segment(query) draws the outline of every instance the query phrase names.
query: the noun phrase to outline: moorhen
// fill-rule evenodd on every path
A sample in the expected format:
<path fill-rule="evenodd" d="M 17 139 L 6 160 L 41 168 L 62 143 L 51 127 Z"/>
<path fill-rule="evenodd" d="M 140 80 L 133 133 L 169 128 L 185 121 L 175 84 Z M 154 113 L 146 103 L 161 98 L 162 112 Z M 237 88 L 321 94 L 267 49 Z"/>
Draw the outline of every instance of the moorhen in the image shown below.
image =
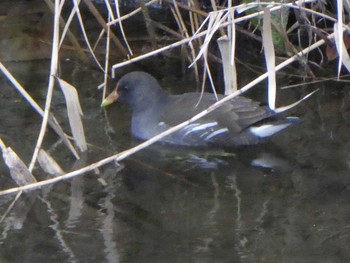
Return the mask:
<path fill-rule="evenodd" d="M 276 113 L 267 106 L 260 106 L 259 103 L 242 96 L 237 96 L 200 119 L 169 135 L 159 141 L 176 145 L 193 146 L 235 146 L 255 144 L 286 128 L 299 120 L 297 117 L 288 117 L 281 119 L 275 119 Z M 146 140 L 166 130 L 171 127 L 189 119 L 216 102 L 215 96 L 210 93 L 204 93 L 194 92 L 177 95 L 173 95 L 162 89 L 157 81 L 154 77 L 147 73 L 138 71 L 125 74 L 117 84 L 115 90 L 103 101 L 102 106 L 106 106 L 117 100 L 121 102 L 125 102 L 131 106 L 132 110 L 131 132 L 134 137 L 142 140 Z M 200 102 L 197 106 L 196 103 L 201 96 Z M 219 95 L 219 99 L 223 97 Z"/>

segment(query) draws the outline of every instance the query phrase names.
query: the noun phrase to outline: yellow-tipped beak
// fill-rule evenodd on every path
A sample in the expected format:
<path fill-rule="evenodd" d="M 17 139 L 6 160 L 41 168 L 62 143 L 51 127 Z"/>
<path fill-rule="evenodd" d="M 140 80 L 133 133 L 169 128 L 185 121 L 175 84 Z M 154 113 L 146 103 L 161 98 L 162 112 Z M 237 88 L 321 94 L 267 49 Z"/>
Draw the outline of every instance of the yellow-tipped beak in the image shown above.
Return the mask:
<path fill-rule="evenodd" d="M 116 90 L 115 90 L 110 94 L 102 101 L 101 106 L 102 107 L 108 106 L 109 105 L 116 101 L 118 98 L 118 94 Z"/>

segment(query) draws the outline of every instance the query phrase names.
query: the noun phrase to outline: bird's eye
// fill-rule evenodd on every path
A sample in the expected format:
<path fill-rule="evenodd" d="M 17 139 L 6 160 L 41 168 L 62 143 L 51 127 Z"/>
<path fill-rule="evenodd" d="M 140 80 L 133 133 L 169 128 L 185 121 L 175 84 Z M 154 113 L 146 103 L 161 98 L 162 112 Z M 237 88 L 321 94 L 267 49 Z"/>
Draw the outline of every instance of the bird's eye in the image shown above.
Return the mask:
<path fill-rule="evenodd" d="M 129 88 L 127 85 L 122 85 L 121 84 L 120 89 L 123 90 L 127 91 Z"/>

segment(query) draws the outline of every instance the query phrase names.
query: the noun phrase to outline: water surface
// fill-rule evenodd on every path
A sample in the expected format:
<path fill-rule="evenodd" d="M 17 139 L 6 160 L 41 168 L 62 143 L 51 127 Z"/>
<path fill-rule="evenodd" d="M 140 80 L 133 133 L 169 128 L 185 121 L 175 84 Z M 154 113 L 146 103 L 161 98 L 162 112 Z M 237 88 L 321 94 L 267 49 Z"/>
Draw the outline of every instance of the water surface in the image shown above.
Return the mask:
<path fill-rule="evenodd" d="M 0 262 L 221 262 L 347 262 L 349 257 L 350 212 L 349 141 L 349 95 L 347 85 L 335 82 L 318 84 L 319 91 L 291 113 L 303 119 L 301 123 L 276 136 L 264 144 L 238 149 L 213 149 L 198 150 L 156 145 L 128 158 L 119 164 L 109 164 L 94 172 L 22 195 L 0 226 Z M 125 105 L 113 105 L 105 111 L 100 109 L 101 93 L 95 88 L 103 81 L 101 73 L 74 60 L 61 60 L 61 77 L 73 84 L 78 89 L 84 114 L 84 126 L 89 147 L 88 154 L 77 163 L 52 131 L 48 131 L 43 146 L 67 172 L 109 156 L 139 143 L 129 135 L 130 112 Z M 0 79 L 0 138 L 28 164 L 31 157 L 40 127 L 40 119 L 34 111 L 17 93 L 1 74 Z M 49 60 L 38 60 L 25 62 L 7 62 L 7 66 L 40 105 L 44 105 L 48 78 Z M 179 64 L 158 59 L 137 66 L 142 69 L 147 68 L 160 79 L 164 87 L 178 93 L 195 86 L 191 72 L 182 76 Z M 53 112 L 63 127 L 69 132 L 64 100 L 61 91 L 57 88 L 54 93 Z M 299 88 L 282 92 L 279 103 L 290 103 L 316 87 L 308 86 L 303 90 Z M 1 181 L 1 190 L 15 186 L 2 159 L 0 163 Z M 268 156 L 273 162 L 273 168 L 254 167 L 251 162 L 262 156 Z M 0 201 L 0 215 L 4 214 L 15 196 L 1 196 Z M 44 179 L 45 175 L 37 166 L 33 173 L 40 179 Z"/>

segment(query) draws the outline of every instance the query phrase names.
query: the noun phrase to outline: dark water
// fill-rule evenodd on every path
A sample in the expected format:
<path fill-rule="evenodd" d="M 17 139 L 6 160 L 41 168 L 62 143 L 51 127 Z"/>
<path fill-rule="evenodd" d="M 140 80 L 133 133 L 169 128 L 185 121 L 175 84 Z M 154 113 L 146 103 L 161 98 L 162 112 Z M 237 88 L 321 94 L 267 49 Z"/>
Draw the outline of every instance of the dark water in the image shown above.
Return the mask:
<path fill-rule="evenodd" d="M 291 113 L 302 118 L 303 122 L 274 137 L 265 144 L 239 149 L 211 150 L 197 150 L 155 145 L 127 159 L 118 165 L 112 164 L 102 167 L 98 171 L 33 192 L 22 194 L 0 226 L 0 262 L 237 262 L 348 262 L 350 237 L 350 178 L 349 174 L 350 156 L 350 110 L 348 86 L 343 83 L 329 82 L 318 85 L 319 91 Z M 45 137 L 44 147 L 67 172 L 101 159 L 139 143 L 130 137 L 129 130 L 130 113 L 125 106 L 115 105 L 104 111 L 99 108 L 101 94 L 96 88 L 102 80 L 102 74 L 73 60 L 61 60 L 61 77 L 73 84 L 78 89 L 84 114 L 84 126 L 89 147 L 89 153 L 77 163 L 51 130 Z M 28 104 L 21 98 L 4 77 L 0 74 L 0 138 L 20 156 L 25 162 L 29 163 L 40 127 L 40 119 Z M 5 65 L 28 90 L 39 104 L 44 105 L 48 76 L 49 60 L 27 62 L 9 62 Z M 177 66 L 164 63 L 158 73 L 153 66 L 153 73 L 162 77 L 162 85 L 179 93 L 194 85 L 188 76 L 182 76 Z M 64 100 L 58 87 L 54 92 L 53 111 L 63 128 L 69 130 Z M 299 88 L 283 92 L 279 97 L 289 103 L 317 87 L 308 85 L 303 91 Z M 0 189 L 6 189 L 15 186 L 4 163 L 0 160 Z M 0 196 L 0 215 L 4 215 L 15 196 Z M 272 162 L 272 168 L 255 167 L 252 162 L 262 156 L 268 156 Z M 45 175 L 37 166 L 34 171 L 38 179 L 43 179 Z M 159 60 L 150 63 L 159 64 Z"/>
<path fill-rule="evenodd" d="M 112 164 L 101 168 L 98 175 L 90 173 L 78 178 L 55 184 L 51 189 L 25 194 L 19 200 L 1 225 L 0 256 L 2 262 L 346 262 L 349 256 L 349 182 L 349 115 L 347 87 L 336 83 L 318 86 L 321 90 L 292 113 L 304 119 L 302 123 L 275 137 L 265 144 L 240 149 L 212 150 L 199 151 L 156 145 L 122 162 L 119 167 Z M 86 162 L 90 163 L 136 144 L 129 134 L 129 121 L 130 113 L 125 106 L 117 105 L 110 107 L 106 113 L 99 108 L 100 100 L 96 87 L 100 80 L 94 70 L 83 68 L 73 62 L 63 62 L 66 78 L 79 89 L 83 87 L 80 93 L 87 139 L 90 145 Z M 2 77 L 1 102 L 1 138 L 27 162 L 30 158 L 40 125 L 40 120 L 33 111 Z M 39 103 L 44 104 L 47 76 L 48 61 L 21 63 L 8 63 L 10 70 L 18 72 L 19 80 L 27 84 Z M 52 146 L 59 139 L 49 131 L 44 146 L 68 172 L 74 167 L 74 160 L 62 145 Z M 54 112 L 63 126 L 68 127 L 62 94 L 57 89 L 53 105 Z M 251 165 L 252 160 L 267 153 L 279 161 L 273 169 L 257 168 Z M 1 188 L 5 189 L 14 185 L 5 166 L 1 163 Z M 13 201 L 13 196 L 2 196 L 1 201 L 1 215 Z M 34 67 L 36 71 L 28 79 L 25 72 Z M 189 85 L 187 80 L 177 79 L 178 85 Z M 33 173 L 42 177 L 42 173 L 38 167 Z"/>

